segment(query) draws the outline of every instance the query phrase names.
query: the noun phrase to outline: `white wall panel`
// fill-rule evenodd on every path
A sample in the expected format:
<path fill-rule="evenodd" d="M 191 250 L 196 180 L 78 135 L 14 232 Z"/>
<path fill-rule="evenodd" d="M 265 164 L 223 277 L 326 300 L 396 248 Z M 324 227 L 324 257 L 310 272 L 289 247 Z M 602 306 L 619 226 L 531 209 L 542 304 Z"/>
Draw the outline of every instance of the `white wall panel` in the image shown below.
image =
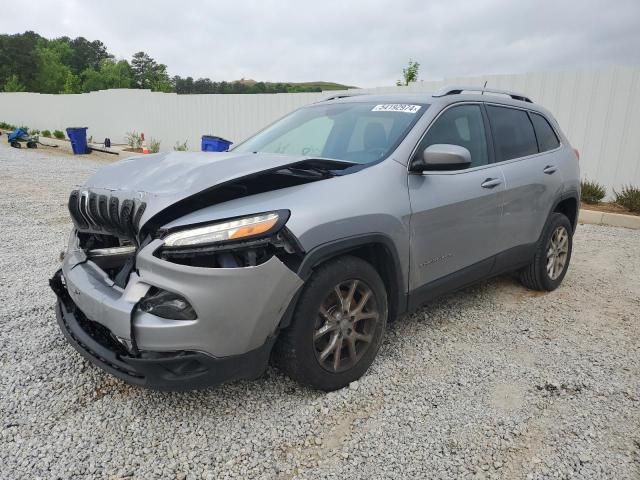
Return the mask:
<path fill-rule="evenodd" d="M 176 142 L 187 141 L 191 150 L 199 149 L 201 134 L 213 134 L 238 142 L 294 109 L 338 92 L 240 95 L 181 95 L 122 89 L 74 95 L 50 95 L 30 93 L 0 93 L 0 121 L 41 129 L 63 129 L 70 126 L 87 126 L 94 139 L 111 138 L 114 142 L 123 143 L 127 131 L 144 132 L 146 136 L 161 140 L 161 150 L 171 149 Z M 598 71 L 541 73 L 537 72 L 514 75 L 491 75 L 479 77 L 453 78 L 440 81 L 417 82 L 407 87 L 383 87 L 361 90 L 370 93 L 431 92 L 448 84 L 482 86 L 487 80 L 487 86 L 522 92 L 554 114 L 573 145 L 580 150 L 583 176 L 604 183 L 610 192 L 624 184 L 640 185 L 640 67 L 613 67 Z"/>

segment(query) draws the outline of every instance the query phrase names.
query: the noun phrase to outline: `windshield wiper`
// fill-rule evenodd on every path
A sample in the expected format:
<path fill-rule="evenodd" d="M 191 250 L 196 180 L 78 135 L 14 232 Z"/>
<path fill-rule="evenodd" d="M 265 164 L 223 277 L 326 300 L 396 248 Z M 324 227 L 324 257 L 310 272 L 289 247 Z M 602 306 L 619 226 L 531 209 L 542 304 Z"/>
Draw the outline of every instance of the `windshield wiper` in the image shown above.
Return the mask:
<path fill-rule="evenodd" d="M 341 175 L 342 171 L 359 164 L 355 162 L 342 160 L 319 158 L 310 158 L 285 166 L 281 169 L 282 171 L 286 170 L 294 174 L 298 175 L 313 176 L 313 178 L 330 178 Z"/>
<path fill-rule="evenodd" d="M 313 174 L 314 177 L 329 178 L 336 176 L 335 172 L 327 168 L 323 168 L 315 165 L 310 165 L 299 164 L 295 165 L 291 165 L 284 168 L 281 170 L 287 170 L 293 173 L 298 174 Z"/>

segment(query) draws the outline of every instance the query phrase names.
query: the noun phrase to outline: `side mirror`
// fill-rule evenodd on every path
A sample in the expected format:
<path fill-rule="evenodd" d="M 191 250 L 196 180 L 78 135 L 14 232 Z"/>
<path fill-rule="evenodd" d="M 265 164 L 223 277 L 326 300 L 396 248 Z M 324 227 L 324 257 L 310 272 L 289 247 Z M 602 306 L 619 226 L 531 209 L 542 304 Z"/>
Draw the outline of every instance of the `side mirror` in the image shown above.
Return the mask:
<path fill-rule="evenodd" d="M 411 164 L 411 172 L 420 172 L 431 170 L 458 170 L 466 168 L 471 164 L 471 155 L 468 149 L 457 145 L 447 144 L 433 144 L 426 148 L 422 153 L 422 157 L 416 156 Z"/>

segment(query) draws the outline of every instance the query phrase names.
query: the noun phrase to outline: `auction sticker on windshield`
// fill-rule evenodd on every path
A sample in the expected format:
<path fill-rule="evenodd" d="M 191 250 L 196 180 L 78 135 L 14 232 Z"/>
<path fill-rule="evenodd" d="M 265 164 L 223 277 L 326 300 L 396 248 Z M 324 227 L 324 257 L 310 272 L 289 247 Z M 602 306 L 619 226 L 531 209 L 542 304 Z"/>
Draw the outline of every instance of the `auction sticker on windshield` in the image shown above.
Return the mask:
<path fill-rule="evenodd" d="M 418 112 L 421 107 L 420 105 L 400 104 L 380 104 L 373 107 L 371 111 L 376 112 L 400 112 L 414 114 Z"/>

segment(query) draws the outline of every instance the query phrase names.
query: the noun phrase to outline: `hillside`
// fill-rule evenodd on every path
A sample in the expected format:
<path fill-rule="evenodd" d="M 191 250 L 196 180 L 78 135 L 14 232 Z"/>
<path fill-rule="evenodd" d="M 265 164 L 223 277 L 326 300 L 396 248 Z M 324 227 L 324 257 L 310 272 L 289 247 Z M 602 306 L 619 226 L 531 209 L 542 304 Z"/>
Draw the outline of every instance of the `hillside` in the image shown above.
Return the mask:
<path fill-rule="evenodd" d="M 318 89 L 322 91 L 327 90 L 344 90 L 352 88 L 358 88 L 354 86 L 350 86 L 332 82 L 318 81 L 310 82 L 288 83 L 293 87 L 299 87 L 307 89 L 306 91 Z"/>

